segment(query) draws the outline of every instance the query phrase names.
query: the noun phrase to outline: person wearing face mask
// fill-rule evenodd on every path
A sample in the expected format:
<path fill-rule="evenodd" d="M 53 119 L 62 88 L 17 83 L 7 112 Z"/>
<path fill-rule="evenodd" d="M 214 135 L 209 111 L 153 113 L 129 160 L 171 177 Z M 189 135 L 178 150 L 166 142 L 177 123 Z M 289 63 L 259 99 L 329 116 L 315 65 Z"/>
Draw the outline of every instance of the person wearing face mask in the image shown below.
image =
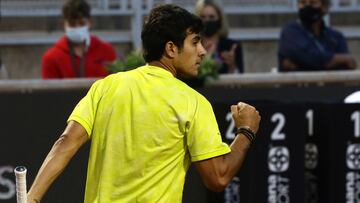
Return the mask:
<path fill-rule="evenodd" d="M 116 53 L 111 45 L 90 34 L 91 20 L 90 11 L 91 9 L 89 4 L 84 0 L 69 0 L 63 5 L 62 13 L 64 20 L 64 26 L 65 34 L 56 43 L 56 44 L 46 51 L 42 59 L 42 79 L 49 79 L 73 78 L 92 77 L 106 77 L 109 73 L 105 67 L 116 59 Z"/>
<path fill-rule="evenodd" d="M 298 20 L 294 22 L 291 22 L 283 27 L 280 35 L 278 55 L 279 70 L 284 72 L 287 71 L 308 71 L 331 70 L 338 70 L 355 69 L 356 65 L 355 61 L 349 52 L 346 41 L 342 33 L 329 27 L 324 23 L 323 16 L 328 12 L 329 6 L 329 0 L 298 0 Z"/>
<path fill-rule="evenodd" d="M 202 35 L 203 39 L 202 39 L 204 47 L 206 50 L 208 55 L 215 59 L 219 67 L 218 72 L 221 73 L 243 73 L 243 61 L 241 44 L 234 40 L 228 38 L 228 27 L 226 19 L 218 2 L 214 0 L 198 0 L 196 4 L 195 10 L 195 14 L 199 16 L 202 20 L 204 24 L 204 29 Z"/>

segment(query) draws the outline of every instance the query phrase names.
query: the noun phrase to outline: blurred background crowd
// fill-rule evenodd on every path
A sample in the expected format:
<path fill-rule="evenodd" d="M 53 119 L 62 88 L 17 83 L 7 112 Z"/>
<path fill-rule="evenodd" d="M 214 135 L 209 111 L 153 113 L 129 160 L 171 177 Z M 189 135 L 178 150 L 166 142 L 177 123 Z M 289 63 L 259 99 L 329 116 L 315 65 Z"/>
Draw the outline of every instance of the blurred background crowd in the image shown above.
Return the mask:
<path fill-rule="evenodd" d="M 183 0 L 78 0 L 65 1 L 53 0 L 2 0 L 0 4 L 1 19 L 0 24 L 0 78 L 15 79 L 25 79 L 42 78 L 46 79 L 86 77 L 103 77 L 111 73 L 127 70 L 142 64 L 140 35 L 142 25 L 150 9 L 159 4 L 172 3 L 182 6 L 198 15 L 204 21 L 203 44 L 209 54 L 200 74 L 214 77 L 218 74 L 236 74 L 260 72 L 268 73 L 294 71 L 338 70 L 357 69 L 356 61 L 360 61 L 360 31 L 358 14 L 360 10 L 360 2 L 351 0 L 201 0 L 197 1 Z"/>

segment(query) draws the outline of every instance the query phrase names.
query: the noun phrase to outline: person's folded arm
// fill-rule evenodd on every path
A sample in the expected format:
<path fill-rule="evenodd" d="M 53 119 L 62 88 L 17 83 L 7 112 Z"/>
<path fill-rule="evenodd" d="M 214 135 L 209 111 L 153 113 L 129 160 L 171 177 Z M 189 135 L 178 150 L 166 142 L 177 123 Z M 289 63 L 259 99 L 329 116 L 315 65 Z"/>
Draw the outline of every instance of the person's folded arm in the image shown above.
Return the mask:
<path fill-rule="evenodd" d="M 356 63 L 354 59 L 350 54 L 345 53 L 343 54 L 334 54 L 333 56 L 326 65 L 326 68 L 331 69 L 341 65 L 345 66 L 349 69 L 355 69 L 356 67 Z"/>

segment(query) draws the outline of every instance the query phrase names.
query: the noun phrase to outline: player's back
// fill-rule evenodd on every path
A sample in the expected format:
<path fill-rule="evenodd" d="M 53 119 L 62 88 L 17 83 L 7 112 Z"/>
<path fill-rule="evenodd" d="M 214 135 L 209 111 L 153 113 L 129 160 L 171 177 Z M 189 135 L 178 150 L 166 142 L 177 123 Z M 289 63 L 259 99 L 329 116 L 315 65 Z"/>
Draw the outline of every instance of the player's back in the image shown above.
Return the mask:
<path fill-rule="evenodd" d="M 144 66 L 132 71 L 112 75 L 95 84 L 92 97 L 95 101 L 93 105 L 95 117 L 91 134 L 91 146 L 86 189 L 85 202 L 181 202 L 183 186 L 186 172 L 190 164 L 190 159 L 187 148 L 186 132 L 195 114 L 199 94 L 182 82 L 174 77 L 171 73 L 162 68 L 150 66 Z"/>

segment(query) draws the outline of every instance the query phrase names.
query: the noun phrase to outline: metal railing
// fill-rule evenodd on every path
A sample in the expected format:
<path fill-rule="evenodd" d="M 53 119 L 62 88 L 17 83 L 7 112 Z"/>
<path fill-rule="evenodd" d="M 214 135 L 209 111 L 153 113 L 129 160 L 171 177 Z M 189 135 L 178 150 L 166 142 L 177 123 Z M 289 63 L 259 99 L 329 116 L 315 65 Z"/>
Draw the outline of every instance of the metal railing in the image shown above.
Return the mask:
<path fill-rule="evenodd" d="M 353 85 L 360 85 L 360 71 L 320 71 L 318 72 L 304 72 L 282 73 L 256 73 L 234 74 L 224 74 L 220 75 L 219 79 L 214 81 L 208 81 L 205 85 L 205 87 L 267 87 L 292 86 L 316 86 L 333 85 L 333 84 L 346 86 Z M 39 79 L 25 80 L 0 80 L 0 93 L 9 92 L 34 92 L 43 91 L 66 90 L 88 89 L 94 81 L 95 81 L 99 78 L 92 78 L 90 79 L 71 79 L 43 80 Z"/>

